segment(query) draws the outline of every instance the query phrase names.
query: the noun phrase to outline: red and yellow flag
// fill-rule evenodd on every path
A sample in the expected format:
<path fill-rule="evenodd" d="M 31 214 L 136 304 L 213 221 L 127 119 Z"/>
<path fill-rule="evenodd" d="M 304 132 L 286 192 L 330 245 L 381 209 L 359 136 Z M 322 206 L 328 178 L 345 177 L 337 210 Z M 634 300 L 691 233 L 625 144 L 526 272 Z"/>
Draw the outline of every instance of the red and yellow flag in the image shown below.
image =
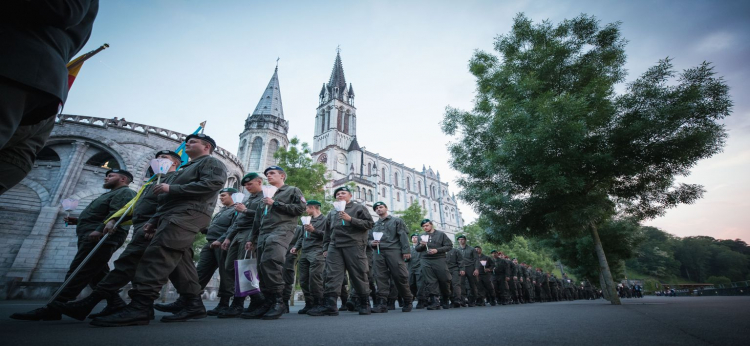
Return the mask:
<path fill-rule="evenodd" d="M 74 59 L 67 64 L 68 74 L 68 88 L 70 89 L 82 66 L 85 61 L 92 57 L 96 54 L 105 49 L 109 47 L 109 45 L 105 43 L 97 49 L 90 52 L 84 54 Z"/>

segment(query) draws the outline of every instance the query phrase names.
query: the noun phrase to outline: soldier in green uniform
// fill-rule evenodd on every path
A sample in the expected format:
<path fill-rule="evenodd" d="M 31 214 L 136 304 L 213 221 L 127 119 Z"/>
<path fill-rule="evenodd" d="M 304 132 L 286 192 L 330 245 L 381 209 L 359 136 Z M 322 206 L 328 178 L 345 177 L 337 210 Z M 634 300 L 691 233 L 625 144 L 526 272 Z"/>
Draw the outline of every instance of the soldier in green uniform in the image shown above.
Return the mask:
<path fill-rule="evenodd" d="M 593 300 L 596 298 L 594 294 L 593 286 L 588 279 L 587 277 L 584 281 L 583 285 L 586 299 L 589 300 Z"/>
<path fill-rule="evenodd" d="M 334 194 L 337 201 L 345 201 L 346 205 L 343 211 L 332 210 L 328 215 L 326 234 L 330 234 L 330 239 L 327 250 L 325 288 L 325 305 L 310 310 L 307 315 L 316 316 L 338 316 L 338 309 L 336 305 L 347 271 L 351 282 L 351 287 L 356 293 L 360 315 L 371 315 L 371 309 L 369 300 L 370 290 L 367 274 L 370 270 L 367 259 L 366 249 L 368 245 L 368 231 L 375 225 L 366 206 L 351 201 L 352 195 L 349 187 L 343 186 L 335 189 Z"/>
<path fill-rule="evenodd" d="M 235 278 L 235 261 L 245 259 L 248 255 L 248 251 L 244 249 L 245 244 L 252 228 L 257 209 L 261 202 L 263 196 L 261 187 L 264 179 L 256 173 L 248 173 L 242 178 L 241 183 L 245 189 L 250 194 L 247 200 L 242 203 L 235 203 L 234 208 L 237 213 L 237 217 L 225 235 L 221 248 L 227 251 L 225 264 L 225 269 L 228 275 Z M 243 312 L 245 297 L 239 295 L 235 287 L 235 295 L 229 308 L 219 313 L 218 318 L 235 318 L 240 316 Z M 248 312 L 262 305 L 264 300 L 261 293 L 251 294 L 251 303 L 248 308 Z"/>
<path fill-rule="evenodd" d="M 291 252 L 296 253 L 301 252 L 299 263 L 300 284 L 305 298 L 305 306 L 297 313 L 305 314 L 314 307 L 322 305 L 323 295 L 323 272 L 325 265 L 325 258 L 323 254 L 323 240 L 327 222 L 327 218 L 321 213 L 321 203 L 315 200 L 307 201 L 306 213 L 311 217 L 310 223 L 303 226 L 304 230 L 304 235 L 299 238 Z"/>
<path fill-rule="evenodd" d="M 78 250 L 70 265 L 66 278 L 67 279 L 90 253 L 93 248 L 98 244 L 103 235 L 105 226 L 104 222 L 135 196 L 136 192 L 128 188 L 133 179 L 132 173 L 119 169 L 112 169 L 105 173 L 103 188 L 110 190 L 92 201 L 81 213 L 78 217 L 67 217 L 63 219 L 69 224 L 76 225 L 76 230 Z M 56 302 L 63 303 L 74 300 L 87 285 L 94 287 L 109 273 L 108 263 L 111 256 L 124 242 L 128 233 L 127 229 L 120 227 L 110 235 L 89 260 L 56 298 Z M 46 306 L 23 313 L 14 313 L 9 317 L 19 320 L 61 320 L 61 312 L 53 305 Z M 105 297 L 115 300 L 119 297 Z M 121 304 L 113 300 L 112 304 Z"/>
<path fill-rule="evenodd" d="M 536 302 L 544 302 L 546 298 L 545 297 L 544 292 L 542 288 L 542 285 L 544 273 L 542 272 L 541 268 L 536 268 L 535 278 L 536 282 L 536 286 L 535 291 Z"/>
<path fill-rule="evenodd" d="M 106 316 L 125 308 L 126 304 L 120 297 L 118 291 L 128 284 L 135 274 L 137 266 L 151 239 L 146 237 L 142 229 L 145 224 L 154 214 L 157 208 L 157 198 L 151 188 L 156 181 L 151 181 L 141 188 L 140 195 L 135 198 L 135 202 L 129 214 L 124 216 L 121 225 L 129 221 L 133 226 L 133 234 L 125 249 L 114 263 L 114 269 L 109 272 L 106 277 L 99 282 L 90 295 L 78 301 L 63 304 L 55 303 L 57 309 L 64 314 L 79 320 L 83 320 L 101 300 L 107 299 L 107 305 L 101 312 L 88 316 L 92 318 Z M 168 159 L 174 162 L 163 179 L 167 184 L 174 175 L 173 173 L 181 163 L 180 156 L 170 150 L 163 150 L 156 153 L 155 159 Z M 114 225 L 119 218 L 124 214 L 132 200 L 110 217 L 104 228 L 104 232 L 112 234 L 116 232 Z"/>
<path fill-rule="evenodd" d="M 419 235 L 415 232 L 411 237 L 411 241 L 412 245 L 410 246 L 411 256 L 407 261 L 409 274 L 409 286 L 413 296 L 417 298 L 417 309 L 423 309 L 426 302 L 426 297 L 424 294 L 420 260 L 421 253 L 416 251 L 415 247 L 418 243 Z"/>
<path fill-rule="evenodd" d="M 241 315 L 242 318 L 271 320 L 277 319 L 283 315 L 287 308 L 283 298 L 285 283 L 283 276 L 283 265 L 300 216 L 304 212 L 306 205 L 302 192 L 296 187 L 285 185 L 286 173 L 280 166 L 270 166 L 264 172 L 269 183 L 278 189 L 273 197 L 264 197 L 256 212 L 253 228 L 249 240 L 246 244 L 246 249 L 256 248 L 258 252 L 259 263 L 258 268 L 260 279 L 260 287 L 265 299 L 264 304 L 250 313 Z"/>
<path fill-rule="evenodd" d="M 483 269 L 479 261 L 476 251 L 471 247 L 466 244 L 466 237 L 460 234 L 457 238 L 459 245 L 456 249 L 461 253 L 463 260 L 463 268 L 464 273 L 461 277 L 461 286 L 465 288 L 467 281 L 469 286 L 468 293 L 466 289 L 462 291 L 462 302 L 466 300 L 468 294 L 468 306 L 471 307 L 475 306 L 478 294 L 477 289 L 477 278 L 479 274 Z"/>
<path fill-rule="evenodd" d="M 408 312 L 412 310 L 413 296 L 409 290 L 407 265 L 404 261 L 410 259 L 411 253 L 406 225 L 402 219 L 389 215 L 387 205 L 383 202 L 377 202 L 372 206 L 379 218 L 369 232 L 369 246 L 378 249 L 374 257 L 374 265 L 376 273 L 377 291 L 377 302 L 371 311 L 375 313 L 383 313 L 388 312 L 388 300 L 391 293 L 391 282 L 397 291 L 404 299 L 403 312 Z M 380 240 L 374 240 L 374 232 L 382 233 Z"/>
<path fill-rule="evenodd" d="M 219 191 L 227 181 L 226 168 L 223 163 L 210 155 L 216 147 L 215 141 L 207 135 L 199 134 L 186 136 L 185 152 L 191 159 L 174 176 L 170 182 L 158 184 L 152 187 L 154 193 L 158 195 L 159 205 L 155 214 L 143 227 L 143 231 L 153 237 L 139 263 L 132 281 L 133 287 L 130 291 L 131 302 L 127 307 L 118 313 L 94 319 L 91 324 L 98 326 L 148 325 L 153 312 L 153 301 L 159 297 L 162 286 L 173 276 L 172 282 L 185 300 L 185 306 L 181 311 L 171 316 L 164 316 L 160 321 L 173 322 L 206 317 L 206 311 L 200 296 L 201 287 L 193 260 L 192 244 L 196 234 L 209 224 Z"/>
<path fill-rule="evenodd" d="M 497 303 L 504 305 L 507 305 L 510 299 L 508 283 L 510 279 L 510 269 L 509 262 L 504 258 L 504 254 L 501 252 L 497 252 L 493 254 L 495 264 L 494 271 L 495 277 L 494 286 L 496 290 Z"/>
<path fill-rule="evenodd" d="M 465 275 L 463 258 L 460 251 L 453 247 L 446 255 L 446 259 L 447 267 L 451 275 L 451 303 L 453 308 L 460 308 L 462 300 L 461 287 L 461 279 L 462 275 Z"/>
<path fill-rule="evenodd" d="M 282 295 L 285 306 L 285 313 L 289 313 L 289 306 L 291 297 L 295 284 L 297 266 L 298 254 L 291 251 L 296 245 L 299 239 L 301 239 L 304 234 L 304 228 L 299 224 L 295 229 L 293 238 L 289 245 L 288 251 L 285 256 L 285 260 L 283 268 L 284 289 Z"/>
<path fill-rule="evenodd" d="M 432 221 L 428 219 L 421 220 L 421 226 L 424 232 L 420 236 L 419 243 L 415 249 L 419 252 L 424 252 L 421 256 L 421 267 L 424 283 L 424 288 L 430 299 L 428 310 L 437 310 L 441 308 L 448 309 L 450 306 L 448 302 L 450 294 L 450 280 L 446 262 L 446 253 L 452 249 L 453 245 L 451 241 L 446 234 L 435 229 Z M 427 238 L 427 242 L 421 239 L 423 236 Z M 442 295 L 442 305 L 439 298 L 437 298 Z"/>
<path fill-rule="evenodd" d="M 477 283 L 479 294 L 476 304 L 478 306 L 486 306 L 488 301 L 493 306 L 496 306 L 495 299 L 495 291 L 493 285 L 492 286 L 491 274 L 494 267 L 494 263 L 490 257 L 483 254 L 481 246 L 475 246 L 475 251 L 476 251 L 481 265 L 483 261 L 485 263 L 479 273 Z"/>
<path fill-rule="evenodd" d="M 522 264 L 525 270 L 525 280 L 524 284 L 525 294 L 525 301 L 528 303 L 534 303 L 535 300 L 534 289 L 536 282 L 534 274 L 530 265 L 523 263 Z"/>

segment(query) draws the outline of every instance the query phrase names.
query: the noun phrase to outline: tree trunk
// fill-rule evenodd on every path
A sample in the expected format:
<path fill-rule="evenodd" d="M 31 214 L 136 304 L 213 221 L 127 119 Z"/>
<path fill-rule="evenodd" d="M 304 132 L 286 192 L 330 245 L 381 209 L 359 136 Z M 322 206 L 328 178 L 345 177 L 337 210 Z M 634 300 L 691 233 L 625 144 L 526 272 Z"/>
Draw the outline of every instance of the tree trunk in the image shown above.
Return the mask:
<path fill-rule="evenodd" d="M 609 301 L 614 305 L 621 305 L 620 299 L 616 292 L 616 290 L 612 275 L 610 270 L 596 226 L 592 223 L 590 227 L 599 264 L 600 278 L 603 293 L 606 291 L 610 297 Z"/>

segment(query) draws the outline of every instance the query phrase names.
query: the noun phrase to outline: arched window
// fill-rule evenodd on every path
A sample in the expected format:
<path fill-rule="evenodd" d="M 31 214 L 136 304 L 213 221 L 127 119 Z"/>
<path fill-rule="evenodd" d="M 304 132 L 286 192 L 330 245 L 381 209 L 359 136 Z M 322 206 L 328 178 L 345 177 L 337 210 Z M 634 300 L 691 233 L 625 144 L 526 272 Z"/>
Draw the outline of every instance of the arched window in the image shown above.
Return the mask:
<path fill-rule="evenodd" d="M 326 114 L 327 113 L 323 112 L 320 117 L 321 119 L 320 118 L 321 129 L 321 133 L 325 132 L 326 128 Z"/>
<path fill-rule="evenodd" d="M 422 186 L 421 181 L 418 181 L 418 191 L 416 192 L 421 193 L 422 193 Z"/>
<path fill-rule="evenodd" d="M 260 137 L 256 137 L 253 141 L 251 149 L 249 161 L 248 170 L 255 171 L 260 170 L 260 164 L 261 164 L 260 160 L 263 148 L 263 142 Z"/>
<path fill-rule="evenodd" d="M 398 173 L 396 172 L 394 172 L 394 186 L 398 187 L 398 181 L 399 181 L 398 177 Z"/>
<path fill-rule="evenodd" d="M 368 163 L 368 176 L 372 176 L 372 164 L 370 163 Z"/>
<path fill-rule="evenodd" d="M 272 139 L 269 143 L 268 148 L 266 164 L 266 166 L 270 166 L 274 165 L 278 162 L 277 161 L 274 157 L 274 155 L 278 149 L 279 147 L 279 143 L 276 139 Z"/>
<path fill-rule="evenodd" d="M 385 188 L 382 188 L 382 198 L 385 198 L 386 194 L 386 192 Z"/>
<path fill-rule="evenodd" d="M 410 196 L 409 199 L 409 203 L 410 205 L 413 204 L 414 200 L 413 202 L 413 196 Z"/>
<path fill-rule="evenodd" d="M 368 192 L 367 200 L 371 202 L 373 201 L 373 194 L 371 189 L 369 189 Z"/>
<path fill-rule="evenodd" d="M 407 176 L 406 181 L 406 187 L 407 191 L 411 191 L 410 189 L 411 185 L 411 181 L 409 176 Z"/>
<path fill-rule="evenodd" d="M 247 140 L 245 139 L 243 139 L 240 146 L 238 154 L 238 155 L 241 159 L 244 155 L 246 148 L 247 144 Z"/>
<path fill-rule="evenodd" d="M 400 192 L 397 192 L 397 201 L 400 201 Z"/>
<path fill-rule="evenodd" d="M 433 211 L 437 211 L 437 204 L 433 204 Z"/>
<path fill-rule="evenodd" d="M 425 212 L 427 210 L 426 205 L 426 203 L 423 199 L 422 204 L 422 208 Z"/>
<path fill-rule="evenodd" d="M 62 161 L 57 153 L 57 152 L 52 149 L 48 147 L 44 147 L 36 156 L 36 160 L 39 161 L 52 161 L 57 162 Z"/>
<path fill-rule="evenodd" d="M 117 169 L 121 168 L 117 160 L 109 152 L 103 151 L 92 156 L 85 164 L 103 168 L 112 169 Z"/>
<path fill-rule="evenodd" d="M 361 196 L 361 189 L 358 185 L 357 190 L 357 198 L 361 198 L 359 199 L 363 198 Z"/>
<path fill-rule="evenodd" d="M 340 131 L 342 131 L 343 127 L 343 121 L 342 116 L 343 118 L 343 112 L 339 109 L 337 109 L 337 129 Z"/>
<path fill-rule="evenodd" d="M 385 168 L 382 168 L 382 173 L 381 178 L 383 183 L 384 182 L 385 184 L 386 180 L 386 173 Z"/>
<path fill-rule="evenodd" d="M 343 132 L 348 134 L 349 132 L 349 128 L 350 116 L 349 111 L 347 111 L 344 117 L 344 127 Z"/>

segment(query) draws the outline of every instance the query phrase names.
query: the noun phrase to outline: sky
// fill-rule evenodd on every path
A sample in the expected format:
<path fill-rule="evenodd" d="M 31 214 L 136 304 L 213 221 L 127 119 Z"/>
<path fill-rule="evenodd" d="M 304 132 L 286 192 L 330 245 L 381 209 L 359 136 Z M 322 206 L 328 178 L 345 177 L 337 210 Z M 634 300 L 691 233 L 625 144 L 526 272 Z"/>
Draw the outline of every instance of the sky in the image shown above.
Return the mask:
<path fill-rule="evenodd" d="M 352 83 L 356 94 L 358 143 L 373 152 L 420 170 L 423 164 L 437 170 L 455 193 L 458 173 L 450 168 L 447 145 L 451 140 L 439 128 L 447 106 L 470 110 L 474 101 L 476 80 L 468 71 L 468 62 L 475 50 L 492 51 L 496 37 L 509 32 L 515 15 L 522 12 L 534 21 L 549 20 L 556 23 L 583 13 L 596 16 L 603 24 L 621 21 L 622 36 L 628 40 L 627 80 L 631 82 L 659 60 L 670 56 L 677 70 L 694 67 L 706 60 L 714 64 L 716 73 L 726 80 L 735 105 L 733 115 L 723 121 L 729 135 L 723 152 L 698 163 L 688 177 L 679 177 L 677 181 L 704 185 L 705 197 L 691 205 L 682 205 L 668 211 L 664 216 L 644 222 L 681 237 L 705 234 L 720 239 L 741 238 L 750 242 L 750 81 L 750 1 L 280 1 L 242 1 L 115 0 L 102 1 L 91 38 L 82 52 L 93 50 L 105 42 L 112 46 L 85 63 L 71 91 L 63 113 L 109 118 L 115 117 L 190 134 L 202 121 L 207 120 L 206 133 L 216 139 L 218 145 L 236 153 L 245 118 L 253 111 L 278 62 L 280 86 L 285 116 L 290 124 L 289 139 L 295 136 L 312 145 L 315 111 L 321 86 L 328 81 L 339 46 L 347 82 Z M 466 223 L 476 220 L 476 213 L 466 203 L 459 202 Z"/>

